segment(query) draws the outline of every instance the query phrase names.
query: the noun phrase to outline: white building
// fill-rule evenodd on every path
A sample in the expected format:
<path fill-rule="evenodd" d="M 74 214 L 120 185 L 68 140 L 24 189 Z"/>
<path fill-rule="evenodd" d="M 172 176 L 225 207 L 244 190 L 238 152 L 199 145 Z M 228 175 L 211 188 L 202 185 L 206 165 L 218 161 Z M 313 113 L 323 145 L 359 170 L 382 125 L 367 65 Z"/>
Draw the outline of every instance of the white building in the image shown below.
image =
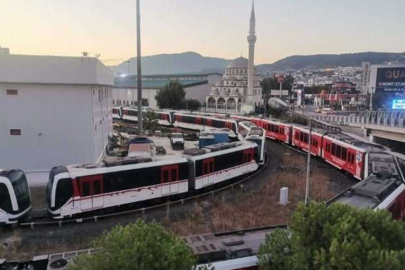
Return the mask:
<path fill-rule="evenodd" d="M 53 166 L 80 163 L 94 162 L 98 160 L 104 151 L 108 136 L 112 130 L 111 97 L 111 87 L 114 82 L 114 73 L 95 58 L 15 55 L 0 55 L 0 168 L 19 168 L 27 172 L 30 185 L 47 182 L 47 173 Z"/>
<path fill-rule="evenodd" d="M 248 95 L 248 59 L 240 57 L 229 63 L 221 80 L 215 84 L 210 94 L 206 97 L 207 111 L 226 112 L 234 113 L 243 110 L 242 106 L 246 102 Z M 254 77 L 253 91 L 256 104 L 260 103 L 261 99 L 261 90 L 259 78 L 256 74 Z"/>
<path fill-rule="evenodd" d="M 256 38 L 255 31 L 255 17 L 254 6 L 252 6 L 250 21 L 249 34 L 247 38 L 249 46 L 249 59 L 240 57 L 230 62 L 226 69 L 222 79 L 220 82 L 216 83 L 211 92 L 206 98 L 207 111 L 237 113 L 244 112 L 248 113 L 255 110 L 255 105 L 258 105 L 262 103 L 262 91 L 260 86 L 259 77 L 256 73 L 256 70 L 254 66 L 254 54 Z"/>
<path fill-rule="evenodd" d="M 205 97 L 210 93 L 213 86 L 221 79 L 222 75 L 217 73 L 196 73 L 194 74 L 176 74 L 154 75 L 144 75 L 142 78 L 142 98 L 147 100 L 150 108 L 154 109 L 158 109 L 155 97 L 159 89 L 163 89 L 169 81 L 177 81 L 182 84 L 186 93 L 186 99 L 196 99 L 202 103 L 205 102 Z M 137 101 L 137 80 L 136 76 L 128 76 L 126 77 L 117 77 L 115 80 L 115 85 L 112 90 L 112 99 L 114 105 L 135 105 Z"/>

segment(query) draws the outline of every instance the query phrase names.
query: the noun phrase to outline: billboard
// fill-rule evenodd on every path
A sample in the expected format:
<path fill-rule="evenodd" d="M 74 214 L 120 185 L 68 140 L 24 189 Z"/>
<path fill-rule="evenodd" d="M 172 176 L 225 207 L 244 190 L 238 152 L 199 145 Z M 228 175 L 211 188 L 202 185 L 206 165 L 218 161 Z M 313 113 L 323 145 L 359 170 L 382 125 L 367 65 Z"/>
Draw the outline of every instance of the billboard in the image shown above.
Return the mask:
<path fill-rule="evenodd" d="M 403 100 L 393 100 L 392 107 L 392 109 L 405 109 L 405 100 L 401 99 Z"/>
<path fill-rule="evenodd" d="M 376 89 L 375 93 L 396 93 L 405 91 L 405 67 L 389 67 L 385 68 L 378 68 L 377 70 Z"/>

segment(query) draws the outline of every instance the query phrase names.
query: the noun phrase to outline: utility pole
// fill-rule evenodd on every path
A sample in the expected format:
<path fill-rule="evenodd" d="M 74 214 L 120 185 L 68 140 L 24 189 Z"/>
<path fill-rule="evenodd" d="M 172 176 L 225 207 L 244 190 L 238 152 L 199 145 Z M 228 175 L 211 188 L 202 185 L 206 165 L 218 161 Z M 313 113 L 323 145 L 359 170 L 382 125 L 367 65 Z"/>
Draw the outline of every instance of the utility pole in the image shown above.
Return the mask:
<path fill-rule="evenodd" d="M 280 82 L 280 99 L 282 99 L 282 84 L 284 83 Z"/>
<path fill-rule="evenodd" d="M 373 93 L 374 87 L 372 87 L 371 90 L 370 95 L 369 110 L 372 111 L 373 110 L 373 106 L 372 102 L 373 98 Z"/>
<path fill-rule="evenodd" d="M 143 134 L 143 128 L 142 123 L 143 120 L 142 115 L 142 82 L 141 61 L 141 41 L 140 20 L 140 0 L 137 0 L 137 53 L 137 89 L 138 93 L 137 97 L 138 103 L 138 136 L 142 136 Z"/>
<path fill-rule="evenodd" d="M 305 205 L 307 205 L 308 204 L 309 196 L 310 176 L 310 166 L 311 156 L 312 136 L 312 120 L 309 118 L 307 118 L 309 122 L 309 132 L 308 145 L 307 164 L 307 170 L 306 181 L 305 200 Z"/>

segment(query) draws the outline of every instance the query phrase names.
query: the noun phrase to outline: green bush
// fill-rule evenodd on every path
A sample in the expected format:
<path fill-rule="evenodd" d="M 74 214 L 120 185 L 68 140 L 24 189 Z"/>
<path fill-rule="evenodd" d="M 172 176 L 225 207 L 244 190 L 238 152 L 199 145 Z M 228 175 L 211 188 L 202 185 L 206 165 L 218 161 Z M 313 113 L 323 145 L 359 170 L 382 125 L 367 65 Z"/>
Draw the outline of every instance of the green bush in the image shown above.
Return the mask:
<path fill-rule="evenodd" d="M 115 227 L 109 232 L 102 235 L 99 239 L 94 242 L 94 246 L 102 249 L 99 254 L 91 255 L 86 255 L 77 257 L 69 270 L 163 270 L 190 270 L 196 261 L 193 254 L 187 245 L 172 233 L 166 230 L 161 226 L 154 222 L 148 224 L 139 219 L 135 224 L 131 224 L 124 227 L 120 225 Z"/>
<path fill-rule="evenodd" d="M 391 213 L 385 211 L 361 210 L 337 203 L 327 208 L 324 204 L 311 202 L 308 206 L 299 205 L 289 223 L 290 231 L 277 231 L 266 237 L 265 243 L 259 249 L 260 258 L 259 263 L 260 269 L 275 269 L 279 270 L 296 269 L 382 269 L 388 270 L 395 269 L 404 269 L 405 261 L 405 231 L 403 223 L 392 219 Z"/>

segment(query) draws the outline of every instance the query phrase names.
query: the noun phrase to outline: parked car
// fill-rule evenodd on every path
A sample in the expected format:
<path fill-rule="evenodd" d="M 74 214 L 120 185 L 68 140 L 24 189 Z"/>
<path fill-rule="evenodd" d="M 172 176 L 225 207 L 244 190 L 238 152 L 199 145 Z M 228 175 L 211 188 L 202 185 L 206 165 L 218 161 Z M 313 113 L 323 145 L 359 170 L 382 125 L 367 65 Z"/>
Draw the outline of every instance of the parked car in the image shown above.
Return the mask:
<path fill-rule="evenodd" d="M 182 134 L 180 133 L 172 133 L 170 137 L 170 142 L 173 149 L 174 150 L 184 150 L 184 139 Z"/>

